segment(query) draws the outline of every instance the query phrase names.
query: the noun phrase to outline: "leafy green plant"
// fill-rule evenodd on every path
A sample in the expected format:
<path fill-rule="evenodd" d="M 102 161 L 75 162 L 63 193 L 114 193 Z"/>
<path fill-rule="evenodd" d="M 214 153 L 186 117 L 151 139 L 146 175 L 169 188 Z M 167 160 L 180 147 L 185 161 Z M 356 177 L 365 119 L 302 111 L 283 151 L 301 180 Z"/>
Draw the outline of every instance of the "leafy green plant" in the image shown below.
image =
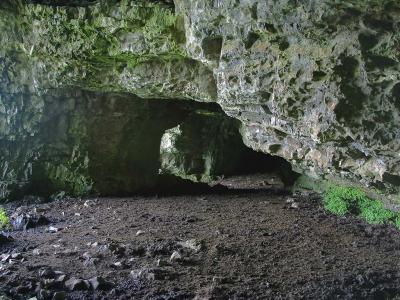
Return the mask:
<path fill-rule="evenodd" d="M 0 208 L 0 230 L 8 228 L 10 226 L 10 222 L 8 217 L 5 211 L 3 210 L 5 209 Z"/>
<path fill-rule="evenodd" d="M 332 186 L 327 189 L 324 198 L 324 206 L 326 210 L 334 214 L 341 216 L 348 214 L 354 214 L 359 216 L 367 222 L 371 224 L 393 224 L 400 229 L 400 214 L 384 208 L 383 203 L 379 201 L 368 198 L 365 192 L 357 188 L 340 186 Z"/>

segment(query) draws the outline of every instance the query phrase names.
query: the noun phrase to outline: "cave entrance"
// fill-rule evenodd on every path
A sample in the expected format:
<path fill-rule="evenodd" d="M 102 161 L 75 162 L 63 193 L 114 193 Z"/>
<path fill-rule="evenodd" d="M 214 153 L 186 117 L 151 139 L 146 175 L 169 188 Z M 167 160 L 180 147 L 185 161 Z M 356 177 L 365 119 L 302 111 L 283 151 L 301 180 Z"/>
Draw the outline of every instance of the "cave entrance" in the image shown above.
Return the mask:
<path fill-rule="evenodd" d="M 44 116 L 37 135 L 24 143 L 28 152 L 35 146 L 37 157 L 33 163 L 28 180 L 23 177 L 24 183 L 15 195 L 40 195 L 45 197 L 58 194 L 76 196 L 95 194 L 102 196 L 127 196 L 142 193 L 152 193 L 171 192 L 179 194 L 209 190 L 212 185 L 233 189 L 278 188 L 289 186 L 294 175 L 289 164 L 280 158 L 253 151 L 244 145 L 240 132 L 240 121 L 226 116 L 218 104 L 178 100 L 143 99 L 128 94 L 96 93 L 85 91 L 64 91 L 57 95 L 49 95 L 45 97 Z M 20 174 L 27 173 L 22 168 Z"/>
<path fill-rule="evenodd" d="M 162 136 L 160 146 L 160 178 L 171 176 L 187 181 L 210 186 L 221 186 L 231 189 L 284 189 L 291 186 L 297 177 L 296 173 L 292 171 L 291 165 L 282 158 L 254 151 L 244 145 L 240 132 L 240 122 L 235 119 L 228 117 L 216 103 L 191 103 L 191 107 L 186 117 L 174 127 L 167 129 Z"/>

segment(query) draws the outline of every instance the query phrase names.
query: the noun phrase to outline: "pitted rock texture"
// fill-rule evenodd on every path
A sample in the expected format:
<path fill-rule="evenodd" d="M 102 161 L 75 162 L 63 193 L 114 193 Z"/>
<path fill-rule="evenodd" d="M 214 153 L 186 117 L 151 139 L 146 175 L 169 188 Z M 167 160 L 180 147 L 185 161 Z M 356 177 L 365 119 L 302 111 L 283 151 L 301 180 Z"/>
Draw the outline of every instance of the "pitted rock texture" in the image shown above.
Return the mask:
<path fill-rule="evenodd" d="M 400 183 L 400 93 L 400 33 L 400 5 L 398 1 L 335 1 L 331 0 L 287 1 L 192 1 L 176 0 L 177 12 L 184 15 L 188 54 L 213 68 L 218 90 L 218 102 L 228 114 L 241 120 L 243 124 L 242 132 L 245 143 L 252 148 L 283 157 L 292 163 L 296 169 L 314 177 L 339 177 L 358 180 L 367 185 L 385 186 L 395 192 Z"/>
<path fill-rule="evenodd" d="M 344 1 L 332 0 L 310 0 L 302 1 L 280 0 L 214 0 L 176 0 L 174 9 L 169 1 L 76 1 L 70 6 L 57 6 L 57 1 L 35 1 L 43 4 L 6 0 L 0 4 L 0 27 L 1 31 L 0 68 L 1 72 L 0 129 L 4 139 L 13 139 L 16 131 L 29 135 L 29 127 L 23 125 L 26 120 L 16 121 L 21 110 L 32 111 L 30 120 L 34 123 L 43 110 L 40 99 L 48 90 L 73 87 L 100 92 L 127 92 L 143 98 L 175 99 L 217 102 L 228 115 L 236 118 L 242 122 L 241 134 L 246 145 L 254 149 L 280 156 L 291 162 L 295 169 L 316 178 L 345 179 L 398 195 L 400 180 L 400 2 L 393 0 Z M 7 179 L 15 173 L 10 160 L 3 160 L 2 176 Z M 21 104 L 18 96 L 28 100 Z M 18 165 L 26 158 L 17 158 Z"/>

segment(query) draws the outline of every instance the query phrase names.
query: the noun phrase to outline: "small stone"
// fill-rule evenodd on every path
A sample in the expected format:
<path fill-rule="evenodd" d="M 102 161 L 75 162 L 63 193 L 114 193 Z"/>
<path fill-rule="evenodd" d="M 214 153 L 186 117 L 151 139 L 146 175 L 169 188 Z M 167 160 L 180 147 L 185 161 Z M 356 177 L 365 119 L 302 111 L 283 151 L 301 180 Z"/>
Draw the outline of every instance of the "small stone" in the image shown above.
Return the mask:
<path fill-rule="evenodd" d="M 44 289 L 40 289 L 38 293 L 39 299 L 46 299 L 50 298 L 50 292 L 48 290 Z"/>
<path fill-rule="evenodd" d="M 37 248 L 33 250 L 32 253 L 33 255 L 37 255 L 37 256 L 41 255 L 41 252 L 39 248 Z"/>
<path fill-rule="evenodd" d="M 178 245 L 182 246 L 182 247 L 190 249 L 196 252 L 200 252 L 203 247 L 202 243 L 198 241 L 195 239 L 191 239 L 184 242 L 178 242 Z"/>
<path fill-rule="evenodd" d="M 88 260 L 92 258 L 91 254 L 88 252 L 84 252 L 82 255 L 82 257 L 86 260 Z"/>
<path fill-rule="evenodd" d="M 12 255 L 11 253 L 11 258 L 14 259 L 21 259 L 22 257 L 21 253 L 13 253 Z"/>
<path fill-rule="evenodd" d="M 39 270 L 39 276 L 42 278 L 54 278 L 55 276 L 55 272 L 50 268 L 44 268 Z"/>
<path fill-rule="evenodd" d="M 62 291 L 58 291 L 60 292 L 56 292 L 53 294 L 53 298 L 51 299 L 56 300 L 63 300 L 67 298 L 67 296 L 66 292 Z"/>
<path fill-rule="evenodd" d="M 7 262 L 10 258 L 11 260 L 11 254 L 3 254 L 0 256 L 1 258 L 1 262 Z"/>
<path fill-rule="evenodd" d="M 66 281 L 67 277 L 64 273 L 62 276 L 61 274 L 58 278 L 57 276 L 56 282 L 60 283 L 64 283 Z"/>
<path fill-rule="evenodd" d="M 286 199 L 286 203 L 292 203 L 296 201 L 292 198 L 290 197 L 289 197 L 287 198 Z"/>
<path fill-rule="evenodd" d="M 130 273 L 131 277 L 133 277 L 133 279 L 140 279 L 143 271 L 141 270 L 132 270 Z"/>
<path fill-rule="evenodd" d="M 176 261 L 178 261 L 182 259 L 182 258 L 181 254 L 177 251 L 174 251 L 171 256 L 170 259 L 171 262 Z"/>
<path fill-rule="evenodd" d="M 160 267 L 168 266 L 168 262 L 166 262 L 166 261 L 162 259 L 158 259 L 156 262 L 156 264 L 159 268 Z"/>
<path fill-rule="evenodd" d="M 56 233 L 61 230 L 61 228 L 57 228 L 57 227 L 50 226 L 47 230 L 47 232 L 52 233 Z"/>
<path fill-rule="evenodd" d="M 73 291 L 82 290 L 86 290 L 91 286 L 89 285 L 88 287 L 88 283 L 81 279 L 78 279 L 73 277 L 65 282 L 65 286 L 68 290 Z"/>
<path fill-rule="evenodd" d="M 290 208 L 294 209 L 298 209 L 299 208 L 299 204 L 297 202 L 293 202 L 290 206 Z"/>
<path fill-rule="evenodd" d="M 136 236 L 139 236 L 144 234 L 145 232 L 143 230 L 139 230 L 136 232 Z"/>
<path fill-rule="evenodd" d="M 101 277 L 99 276 L 97 276 L 90 279 L 89 280 L 91 286 L 93 290 L 107 290 L 111 288 L 113 284 L 109 282 L 108 282 Z"/>
<path fill-rule="evenodd" d="M 90 207 L 95 205 L 97 203 L 95 201 L 91 200 L 87 200 L 84 202 L 84 206 L 86 207 Z"/>
<path fill-rule="evenodd" d="M 50 289 L 55 288 L 55 287 L 58 283 L 56 285 L 56 283 L 55 279 L 44 279 L 43 282 L 43 286 L 48 289 Z"/>

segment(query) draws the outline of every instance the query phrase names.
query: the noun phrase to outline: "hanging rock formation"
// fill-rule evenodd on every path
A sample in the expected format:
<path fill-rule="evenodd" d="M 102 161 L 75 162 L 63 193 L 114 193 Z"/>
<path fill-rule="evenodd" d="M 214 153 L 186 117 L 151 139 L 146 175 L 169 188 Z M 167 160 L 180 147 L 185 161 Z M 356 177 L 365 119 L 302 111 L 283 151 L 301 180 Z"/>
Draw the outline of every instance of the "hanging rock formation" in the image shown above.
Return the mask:
<path fill-rule="evenodd" d="M 1 72 L 0 101 L 1 189 L 15 181 L 17 170 L 24 170 L 22 178 L 28 173 L 29 159 L 36 159 L 24 142 L 17 146 L 18 141 L 32 140 L 34 144 L 38 137 L 34 129 L 53 113 L 46 110 L 43 101 L 49 91 L 79 88 L 88 91 L 132 94 L 142 98 L 172 99 L 217 102 L 226 114 L 241 121 L 241 132 L 244 143 L 253 149 L 283 157 L 298 171 L 315 178 L 353 182 L 385 193 L 389 200 L 399 198 L 400 173 L 400 2 L 393 0 L 346 1 L 324 0 L 290 1 L 224 0 L 175 0 L 174 5 L 169 1 L 74 1 L 69 4 L 52 1 L 7 1 L 0 3 L 0 27 L 1 31 L 0 68 Z M 87 98 L 77 100 L 81 105 Z"/>

